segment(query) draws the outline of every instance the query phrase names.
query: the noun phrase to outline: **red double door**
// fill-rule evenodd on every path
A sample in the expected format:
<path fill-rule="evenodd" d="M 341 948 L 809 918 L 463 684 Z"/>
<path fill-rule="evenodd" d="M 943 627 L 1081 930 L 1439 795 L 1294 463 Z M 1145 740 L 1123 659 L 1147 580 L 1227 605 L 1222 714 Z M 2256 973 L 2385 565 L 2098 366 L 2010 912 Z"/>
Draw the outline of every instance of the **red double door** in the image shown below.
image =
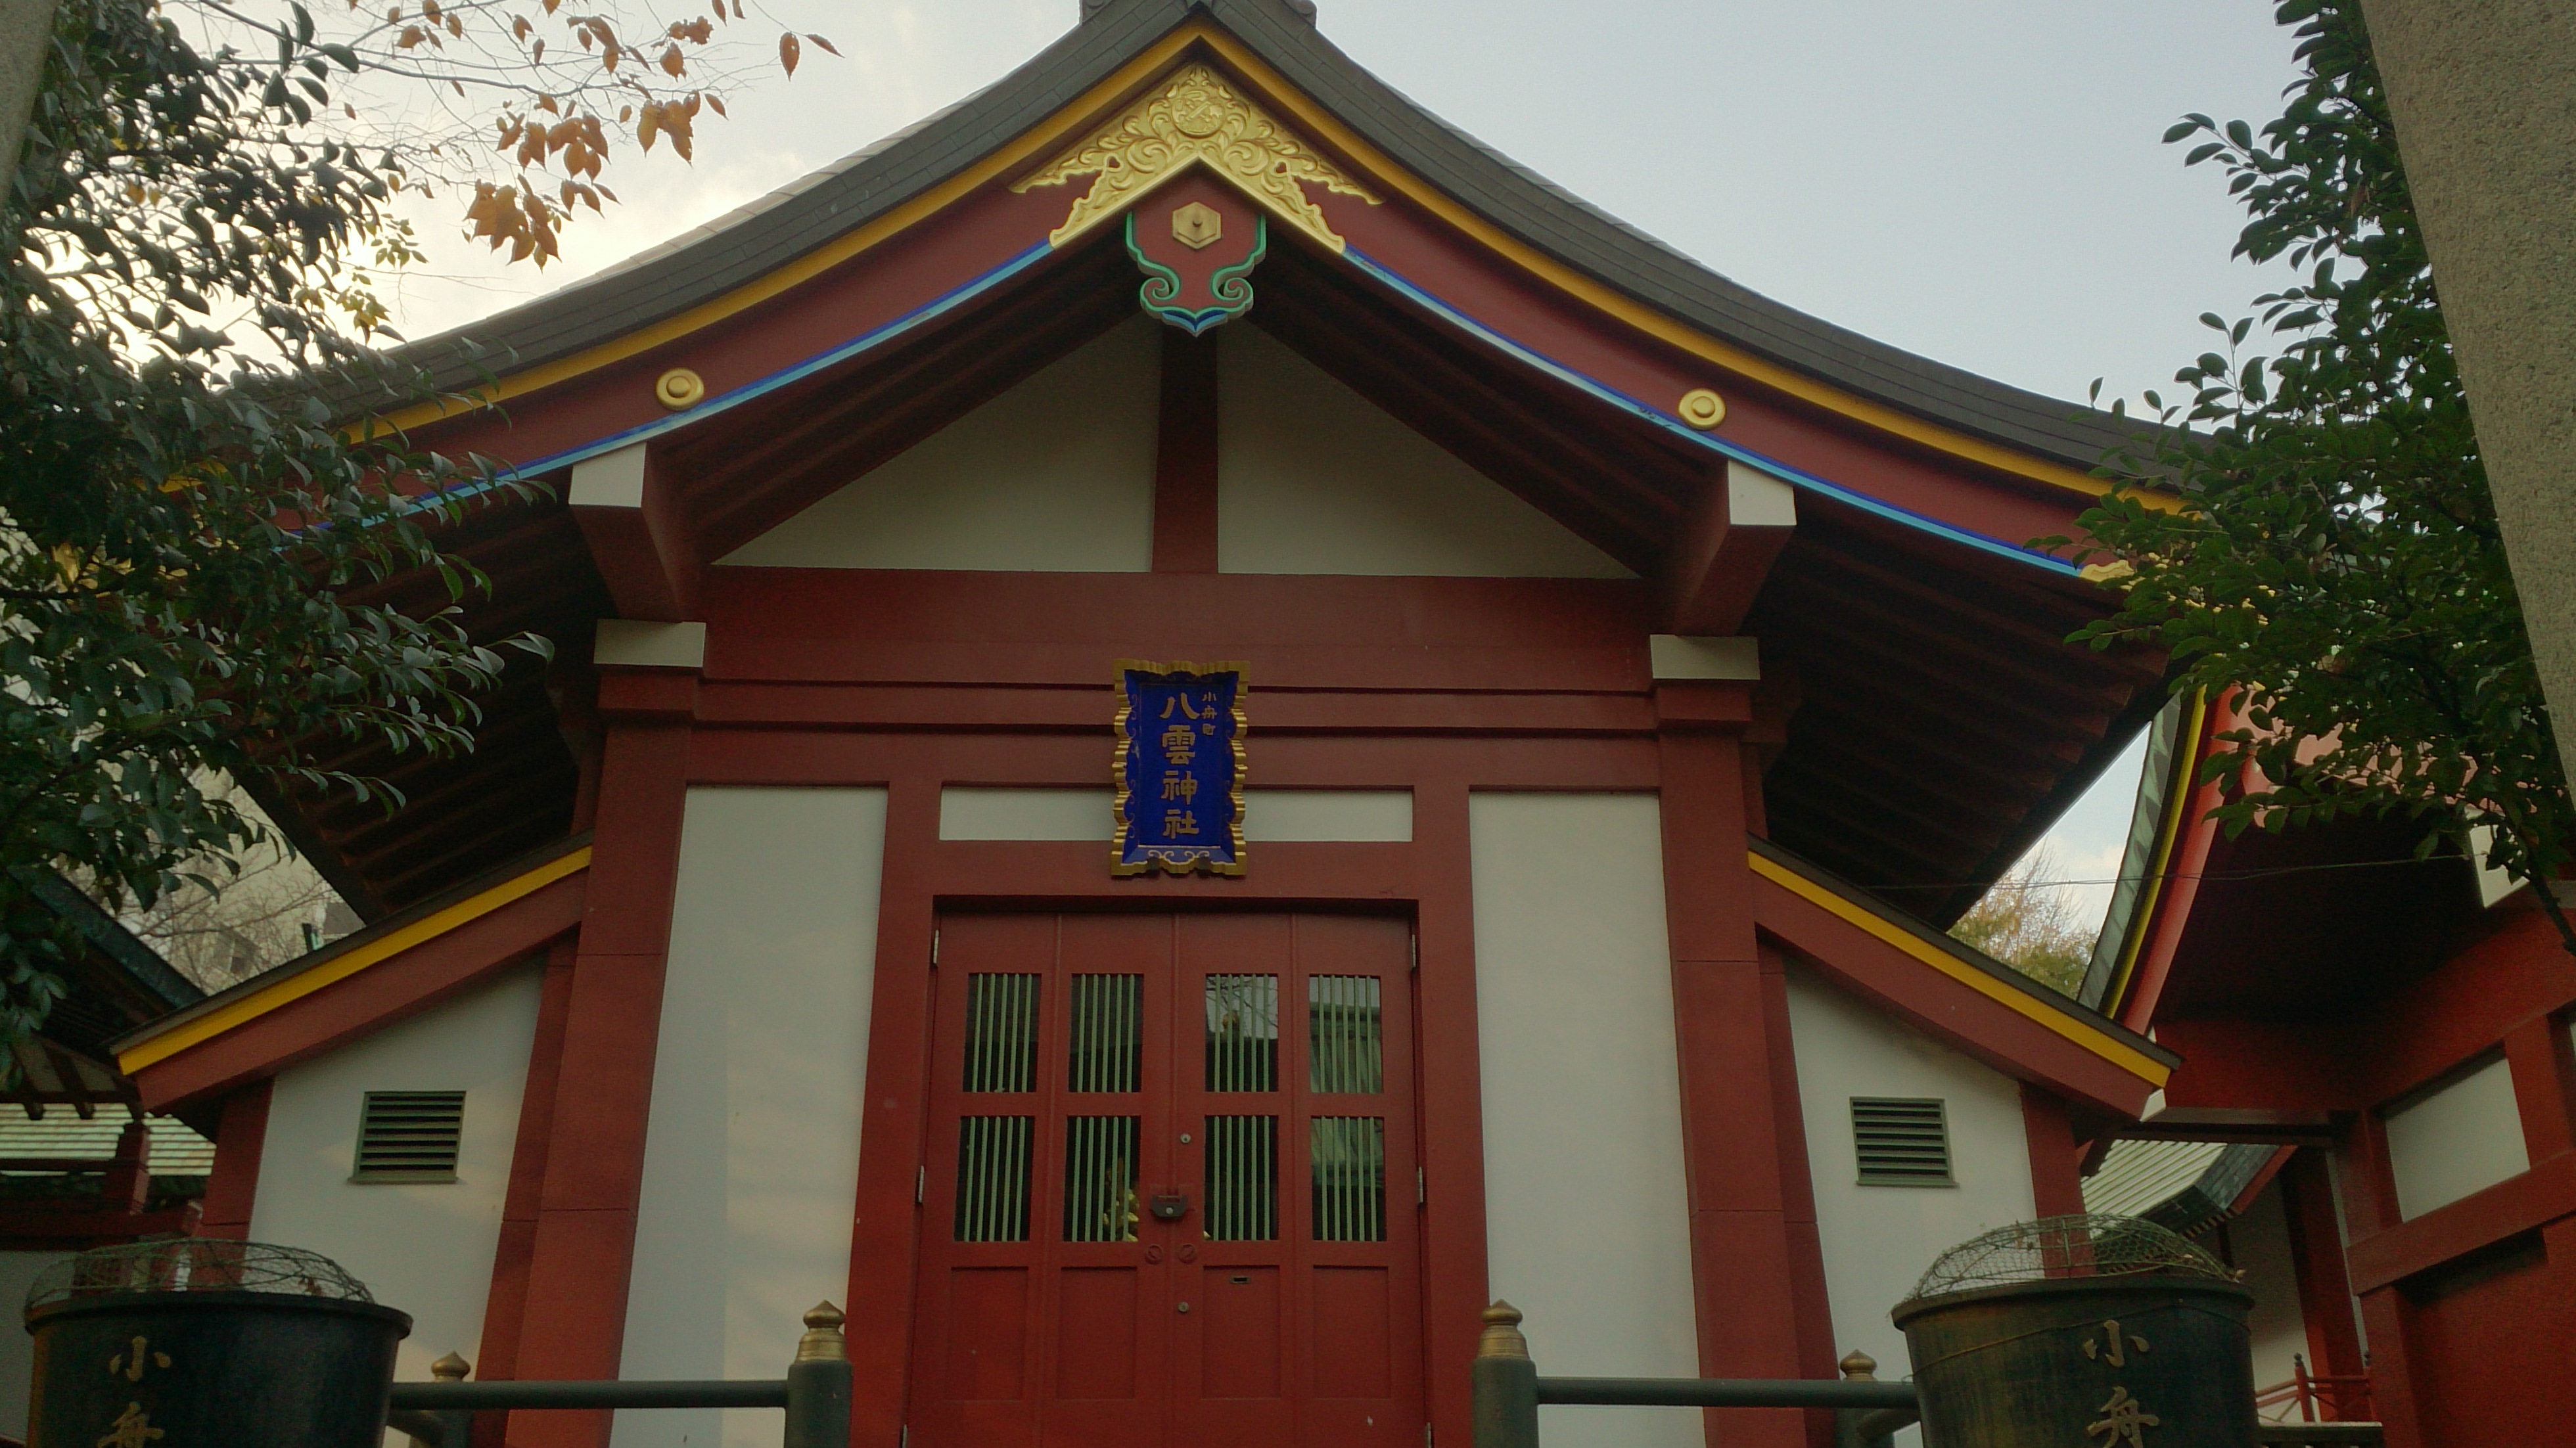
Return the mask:
<path fill-rule="evenodd" d="M 1104 1448 L 1419 1445 L 1424 1437 L 1409 933 L 1400 920 L 1308 915 L 1019 915 L 951 915 L 942 920 L 909 1423 L 913 1448 Z"/>

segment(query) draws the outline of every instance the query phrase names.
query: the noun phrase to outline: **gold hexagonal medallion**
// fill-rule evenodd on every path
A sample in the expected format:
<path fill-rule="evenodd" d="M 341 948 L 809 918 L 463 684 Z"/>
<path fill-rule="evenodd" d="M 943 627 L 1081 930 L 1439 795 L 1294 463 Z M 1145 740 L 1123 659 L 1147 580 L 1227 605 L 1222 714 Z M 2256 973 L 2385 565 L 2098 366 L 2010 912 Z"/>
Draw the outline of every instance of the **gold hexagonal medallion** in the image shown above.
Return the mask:
<path fill-rule="evenodd" d="M 1202 249 L 1223 238 L 1223 223 L 1221 213 L 1202 202 L 1193 201 L 1178 208 L 1171 214 L 1174 239 L 1193 249 Z"/>

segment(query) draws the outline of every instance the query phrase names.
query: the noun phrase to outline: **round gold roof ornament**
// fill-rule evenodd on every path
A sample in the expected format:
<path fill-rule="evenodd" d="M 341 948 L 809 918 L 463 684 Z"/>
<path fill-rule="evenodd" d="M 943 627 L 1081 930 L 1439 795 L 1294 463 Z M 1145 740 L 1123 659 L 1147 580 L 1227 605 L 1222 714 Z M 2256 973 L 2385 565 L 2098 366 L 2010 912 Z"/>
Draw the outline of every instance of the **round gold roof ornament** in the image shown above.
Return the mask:
<path fill-rule="evenodd" d="M 1677 412 L 1682 421 L 1695 429 L 1706 430 L 1715 428 L 1724 421 L 1727 409 L 1723 398 L 1713 390 L 1702 388 L 1686 392 L 1678 403 Z"/>
<path fill-rule="evenodd" d="M 693 407 L 704 399 L 706 390 L 703 380 L 695 371 L 685 368 L 675 368 L 661 374 L 654 387 L 655 400 L 667 410 L 680 411 Z"/>

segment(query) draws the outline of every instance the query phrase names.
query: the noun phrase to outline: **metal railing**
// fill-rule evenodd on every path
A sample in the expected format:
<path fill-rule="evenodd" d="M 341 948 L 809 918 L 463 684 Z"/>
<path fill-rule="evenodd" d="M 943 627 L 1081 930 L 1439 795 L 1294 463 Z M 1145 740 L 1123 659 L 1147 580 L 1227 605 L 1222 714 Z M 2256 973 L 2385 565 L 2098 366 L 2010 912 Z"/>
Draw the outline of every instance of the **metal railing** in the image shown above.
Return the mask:
<path fill-rule="evenodd" d="M 2310 1374 L 2303 1354 L 2293 1354 L 2293 1378 L 2267 1388 L 2258 1389 L 2256 1404 L 2258 1413 L 2295 1404 L 2302 1423 L 2368 1421 L 2373 1419 L 2372 1380 L 2368 1374 L 2326 1375 Z"/>
<path fill-rule="evenodd" d="M 1483 1312 L 1485 1327 L 1472 1368 L 1473 1448 L 1539 1448 L 1538 1408 L 1544 1405 L 1642 1406 L 1705 1408 L 1827 1409 L 1834 1411 L 1837 1448 L 1885 1448 L 1895 1432 L 1919 1420 L 1915 1389 L 1911 1383 L 1876 1381 L 1874 1361 L 1856 1351 L 1841 1361 L 1842 1379 L 1746 1380 L 1700 1379 L 1559 1378 L 1539 1377 L 1519 1327 L 1524 1315 L 1500 1300 Z"/>
<path fill-rule="evenodd" d="M 433 1382 L 393 1384 L 388 1426 L 409 1435 L 421 1448 L 470 1448 L 475 1413 L 493 1411 L 729 1408 L 778 1408 L 786 1411 L 782 1448 L 847 1448 L 852 1378 L 838 1310 L 826 1302 L 804 1314 L 805 1331 L 783 1379 L 720 1381 L 466 1381 L 471 1366 L 452 1352 L 432 1365 Z"/>

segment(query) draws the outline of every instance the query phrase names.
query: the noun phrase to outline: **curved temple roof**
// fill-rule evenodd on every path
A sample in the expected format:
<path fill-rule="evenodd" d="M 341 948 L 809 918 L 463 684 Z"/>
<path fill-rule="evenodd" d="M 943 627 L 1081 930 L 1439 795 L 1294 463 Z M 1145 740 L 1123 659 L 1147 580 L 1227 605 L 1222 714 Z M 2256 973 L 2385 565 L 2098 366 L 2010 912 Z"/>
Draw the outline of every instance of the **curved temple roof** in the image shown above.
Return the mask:
<path fill-rule="evenodd" d="M 991 88 L 703 228 L 537 301 L 405 350 L 445 387 L 511 400 L 506 414 L 473 408 L 442 420 L 438 445 L 490 448 L 530 474 L 560 477 L 583 459 L 650 440 L 672 537 L 667 586 L 628 617 L 684 618 L 696 580 L 731 549 L 1133 310 L 1134 264 L 1106 229 L 1050 238 L 1067 198 L 1019 179 L 1183 66 L 1208 61 L 1273 121 L 1383 195 L 1335 202 L 1344 236 L 1273 248 L 1254 324 L 1639 573 L 1639 606 L 1682 632 L 1735 630 L 1761 638 L 1797 697 L 1765 776 L 1770 828 L 1781 843 L 1937 922 L 1962 910 L 2153 713 L 2157 659 L 2066 647 L 2103 598 L 2029 538 L 2064 531 L 2107 485 L 2084 474 L 2132 425 L 1913 356 L 1761 298 L 1579 201 L 1420 110 L 1321 39 L 1295 0 L 1102 0 L 1077 28 Z M 367 914 L 398 908 L 574 828 L 586 720 L 561 712 L 557 685 L 579 698 L 592 623 L 621 608 L 561 493 L 545 505 L 477 510 L 446 541 L 496 580 L 492 602 L 473 611 L 478 639 L 530 628 L 566 645 L 554 670 L 521 666 L 495 698 L 472 757 L 399 760 L 359 750 L 333 766 L 396 782 L 414 801 L 393 815 L 326 799 L 270 801 L 275 816 Z M 1800 489 L 1799 521 L 1722 626 L 1683 616 L 1714 568 L 1706 499 L 1741 464 Z M 1668 400 L 1707 384 L 1743 386 L 1722 430 L 1688 423 Z M 651 400 L 654 370 L 680 361 L 704 372 L 704 401 L 678 413 Z M 388 580 L 385 600 L 444 606 L 426 578 Z"/>
<path fill-rule="evenodd" d="M 1048 118 L 1199 11 L 1209 15 L 1261 60 L 1326 107 L 1354 133 L 1510 237 L 1585 276 L 1778 367 L 1790 391 L 1802 377 L 1868 403 L 2084 472 L 2129 434 L 2111 415 L 2002 384 L 1870 339 L 1754 293 L 1555 186 L 1412 103 L 1325 40 L 1296 0 L 1103 0 L 1067 35 L 1001 80 L 957 105 L 691 233 L 551 295 L 404 349 L 445 388 L 472 389 L 491 372 L 523 376 L 709 303 L 900 207 Z"/>

